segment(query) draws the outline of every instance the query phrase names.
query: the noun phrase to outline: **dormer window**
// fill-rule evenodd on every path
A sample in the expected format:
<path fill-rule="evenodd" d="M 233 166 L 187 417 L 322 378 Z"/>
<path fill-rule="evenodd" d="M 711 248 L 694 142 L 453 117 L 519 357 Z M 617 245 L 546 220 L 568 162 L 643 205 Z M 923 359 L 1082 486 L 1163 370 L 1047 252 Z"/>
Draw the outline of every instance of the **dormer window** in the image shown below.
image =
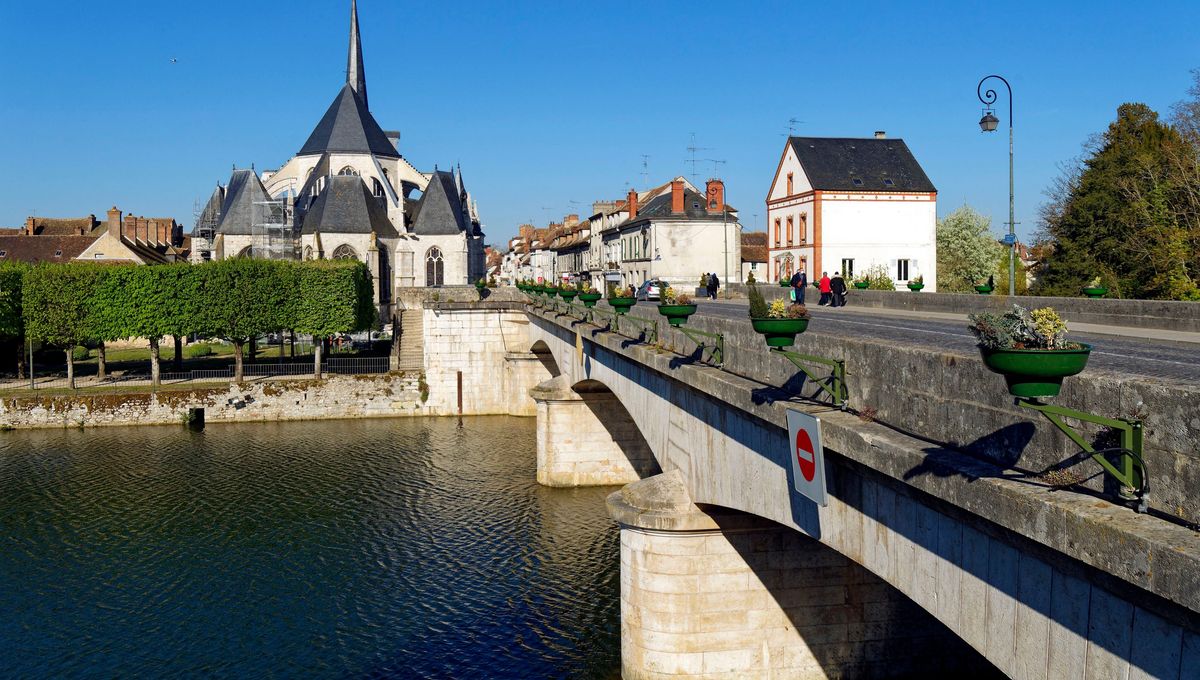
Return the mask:
<path fill-rule="evenodd" d="M 895 185 L 894 184 L 893 180 L 886 178 L 882 181 L 884 182 L 885 186 L 891 187 Z"/>
<path fill-rule="evenodd" d="M 862 179 L 858 178 L 854 178 L 853 177 L 852 182 L 855 186 L 860 187 L 864 184 Z"/>
<path fill-rule="evenodd" d="M 63 253 L 64 252 L 60 249 L 55 251 L 54 256 L 55 257 L 61 257 Z"/>
<path fill-rule="evenodd" d="M 0 258 L 5 258 L 7 253 L 6 250 L 0 250 Z"/>

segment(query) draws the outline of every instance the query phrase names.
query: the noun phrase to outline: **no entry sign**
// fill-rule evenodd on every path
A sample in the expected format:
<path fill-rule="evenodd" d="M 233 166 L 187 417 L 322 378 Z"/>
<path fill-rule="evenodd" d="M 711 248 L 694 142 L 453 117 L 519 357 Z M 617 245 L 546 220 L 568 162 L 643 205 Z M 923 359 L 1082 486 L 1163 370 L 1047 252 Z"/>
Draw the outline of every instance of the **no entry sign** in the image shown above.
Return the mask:
<path fill-rule="evenodd" d="M 789 409 L 787 413 L 787 420 L 790 445 L 790 456 L 794 479 L 794 487 L 796 491 L 822 506 L 827 505 L 824 461 L 819 417 Z"/>

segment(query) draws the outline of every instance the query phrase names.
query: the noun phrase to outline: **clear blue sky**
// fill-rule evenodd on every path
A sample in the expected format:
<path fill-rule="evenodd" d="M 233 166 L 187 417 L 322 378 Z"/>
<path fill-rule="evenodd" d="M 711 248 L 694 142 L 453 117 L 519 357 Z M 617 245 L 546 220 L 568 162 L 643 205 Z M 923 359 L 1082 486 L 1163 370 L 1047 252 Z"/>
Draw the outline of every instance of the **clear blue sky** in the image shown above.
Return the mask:
<path fill-rule="evenodd" d="M 630 185 L 643 188 L 641 154 L 648 154 L 651 185 L 690 171 L 687 149 L 694 131 L 701 158 L 725 160 L 718 170 L 745 226 L 763 228 L 764 198 L 792 117 L 799 135 L 869 137 L 876 128 L 905 139 L 939 190 L 940 215 L 966 202 L 992 216 L 997 234 L 1007 216 L 1007 134 L 981 135 L 975 85 L 986 73 L 1003 73 L 1015 88 L 1017 217 L 1020 234 L 1033 230 L 1045 187 L 1089 135 L 1104 129 L 1121 102 L 1141 100 L 1162 113 L 1184 95 L 1200 56 L 1195 36 L 1200 4 L 1192 2 L 948 3 L 574 3 L 442 3 L 359 0 L 371 109 L 384 128 L 402 130 L 402 153 L 423 171 L 460 162 L 493 244 L 502 245 L 518 224 L 585 212 L 595 199 L 622 197 Z M 112 203 L 137 214 L 174 217 L 191 229 L 193 206 L 237 165 L 276 168 L 297 151 L 344 81 L 349 0 L 277 4 L 241 1 L 42 3 L 6 1 L 0 7 L 0 132 L 0 226 L 19 226 L 27 215 L 74 216 L 104 212 Z M 714 163 L 703 163 L 700 180 L 713 173 Z M 1007 102 L 997 109 L 1007 127 Z"/>

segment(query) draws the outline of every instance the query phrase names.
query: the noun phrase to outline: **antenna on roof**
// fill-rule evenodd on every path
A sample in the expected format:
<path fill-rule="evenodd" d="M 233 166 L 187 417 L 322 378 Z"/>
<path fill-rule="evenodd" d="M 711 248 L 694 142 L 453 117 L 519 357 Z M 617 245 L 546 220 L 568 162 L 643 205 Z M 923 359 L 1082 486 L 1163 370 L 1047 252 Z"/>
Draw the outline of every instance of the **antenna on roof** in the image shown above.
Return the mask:
<path fill-rule="evenodd" d="M 642 172 L 643 186 L 648 186 L 648 160 L 651 156 L 647 154 L 641 154 L 642 162 Z"/>
<path fill-rule="evenodd" d="M 696 152 L 699 151 L 713 150 L 709 148 L 696 146 L 695 134 L 694 131 L 691 135 L 691 143 L 687 148 L 687 149 L 691 155 L 691 159 L 685 162 L 691 163 L 692 167 L 692 171 L 691 176 L 693 180 L 694 185 L 698 176 L 696 172 L 696 163 L 703 161 L 696 159 Z"/>
<path fill-rule="evenodd" d="M 807 124 L 807 121 L 800 120 L 794 117 L 793 117 L 788 120 L 788 132 L 786 136 L 795 136 L 795 128 L 800 124 Z"/>
<path fill-rule="evenodd" d="M 720 176 L 719 169 L 719 165 L 723 165 L 727 162 L 725 160 L 709 159 L 705 159 L 705 161 L 713 163 L 713 177 L 716 178 Z"/>

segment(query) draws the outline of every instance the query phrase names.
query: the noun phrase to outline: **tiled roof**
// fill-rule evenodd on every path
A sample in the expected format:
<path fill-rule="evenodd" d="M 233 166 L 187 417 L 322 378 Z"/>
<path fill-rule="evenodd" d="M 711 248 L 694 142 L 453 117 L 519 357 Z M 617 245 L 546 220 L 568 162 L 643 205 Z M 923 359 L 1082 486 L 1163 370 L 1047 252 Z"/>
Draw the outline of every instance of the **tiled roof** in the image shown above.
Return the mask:
<path fill-rule="evenodd" d="M 0 261 L 18 261 L 30 263 L 47 262 L 67 262 L 77 257 L 98 239 L 99 235 L 78 235 L 62 236 L 46 235 L 44 236 L 0 236 Z"/>
<path fill-rule="evenodd" d="M 918 192 L 936 192 L 936 189 L 902 139 L 790 137 L 789 142 L 814 190 L 831 191 Z"/>
<path fill-rule="evenodd" d="M 76 218 L 60 218 L 30 217 L 33 223 L 35 235 L 60 236 L 85 235 L 89 233 L 96 227 L 98 223 L 93 216 Z"/>
<path fill-rule="evenodd" d="M 743 262 L 766 262 L 768 253 L 768 236 L 766 232 L 743 232 L 741 235 L 741 258 Z"/>

